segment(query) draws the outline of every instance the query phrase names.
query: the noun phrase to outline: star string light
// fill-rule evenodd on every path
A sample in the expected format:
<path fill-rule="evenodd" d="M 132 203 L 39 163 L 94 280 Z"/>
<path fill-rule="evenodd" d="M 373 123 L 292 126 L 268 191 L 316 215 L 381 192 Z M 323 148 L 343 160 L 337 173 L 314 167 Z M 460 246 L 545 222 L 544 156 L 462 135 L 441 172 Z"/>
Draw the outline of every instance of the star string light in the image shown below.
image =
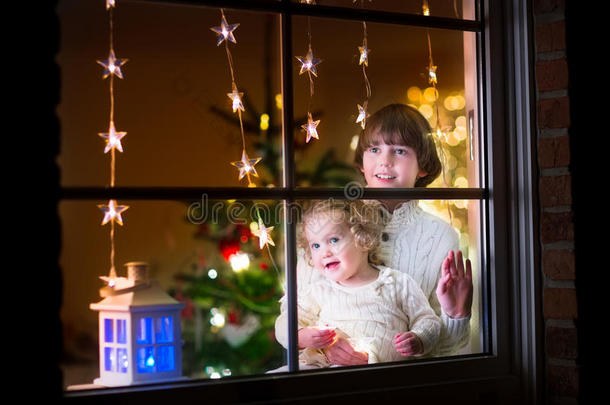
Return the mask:
<path fill-rule="evenodd" d="M 363 130 L 366 126 L 366 120 L 368 116 L 367 107 L 372 94 L 370 82 L 366 70 L 369 64 L 369 54 L 371 51 L 368 47 L 368 41 L 367 26 L 365 21 L 362 21 L 363 35 L 362 46 L 357 47 L 360 54 L 359 61 L 359 66 L 362 66 L 362 70 L 366 95 L 362 105 L 357 104 L 358 111 L 358 115 L 355 122 L 360 125 Z M 361 9 L 365 7 L 365 0 L 360 0 Z M 354 0 L 353 3 L 356 4 L 358 0 Z"/>
<path fill-rule="evenodd" d="M 116 58 L 114 47 L 114 10 L 116 6 L 115 0 L 106 0 L 106 8 L 109 18 L 109 55 L 107 60 L 96 60 L 104 69 L 102 76 L 104 80 L 110 77 L 109 84 L 110 108 L 109 127 L 108 132 L 102 132 L 97 134 L 105 140 L 104 154 L 110 153 L 110 187 L 114 189 L 115 183 L 115 170 L 116 166 L 115 151 L 124 152 L 121 141 L 128 132 L 122 131 L 117 131 L 114 122 L 114 77 L 124 78 L 121 68 L 129 60 L 124 58 L 120 59 Z M 117 277 L 115 267 L 115 223 L 121 226 L 123 225 L 123 219 L 121 214 L 129 208 L 127 205 L 118 205 L 116 201 L 112 199 L 105 205 L 97 205 L 104 215 L 101 225 L 103 226 L 110 223 L 110 268 L 108 277 L 101 277 L 108 285 L 112 288 Z"/>
<path fill-rule="evenodd" d="M 301 128 L 305 131 L 307 136 L 306 139 L 306 143 L 308 143 L 312 137 L 313 138 L 319 139 L 319 137 L 316 129 L 320 121 L 321 120 L 316 120 L 314 121 L 310 112 L 308 112 L 308 123 L 301 126 Z"/>
<path fill-rule="evenodd" d="M 432 46 L 430 32 L 428 28 L 426 28 L 427 41 L 428 47 L 428 65 L 426 70 L 428 71 L 428 84 L 432 86 L 434 90 L 434 108 L 436 116 L 435 128 L 431 134 L 437 146 L 442 162 L 442 176 L 443 183 L 447 188 L 446 169 L 445 171 L 447 157 L 446 157 L 444 145 L 447 141 L 447 135 L 441 128 L 438 101 L 439 103 L 438 79 L 437 70 L 438 66 L 434 64 L 432 53 Z M 422 0 L 422 14 L 425 16 L 430 16 L 431 11 L 429 5 L 428 0 Z M 447 209 L 450 223 L 453 223 L 453 216 L 448 204 Z"/>
<path fill-rule="evenodd" d="M 262 158 L 249 159 L 246 150 L 245 134 L 244 134 L 242 114 L 245 110 L 242 99 L 244 92 L 239 92 L 235 77 L 235 71 L 233 65 L 232 55 L 229 48 L 229 42 L 237 43 L 234 32 L 240 24 L 228 24 L 226 17 L 224 13 L 224 9 L 220 9 L 221 13 L 221 21 L 220 26 L 209 28 L 218 35 L 217 40 L 217 46 L 224 42 L 231 77 L 232 91 L 226 94 L 231 101 L 233 113 L 237 113 L 240 125 L 240 129 L 242 142 L 242 155 L 241 160 L 230 162 L 231 164 L 239 169 L 238 179 L 240 180 L 246 177 L 248 181 L 248 187 L 256 187 L 256 184 L 252 182 L 251 175 L 258 178 L 258 174 L 254 167 Z"/>
<path fill-rule="evenodd" d="M 314 94 L 314 77 L 318 76 L 317 67 L 322 61 L 321 59 L 314 57 L 312 49 L 311 20 L 308 15 L 307 21 L 308 53 L 304 56 L 294 56 L 301 64 L 299 74 L 307 73 L 309 81 L 309 97 L 307 107 L 308 122 L 301 126 L 306 133 L 306 144 L 313 138 L 319 139 L 319 135 L 316 129 L 320 122 L 320 120 L 313 120 L 311 112 L 312 108 L 312 102 Z M 314 2 L 307 4 L 316 4 Z"/>
<path fill-rule="evenodd" d="M 262 249 L 267 245 L 275 246 L 274 242 L 270 235 L 270 233 L 274 227 L 266 227 L 263 222 L 259 215 L 258 222 L 258 229 L 251 230 L 255 236 L 259 238 L 259 248 Z"/>

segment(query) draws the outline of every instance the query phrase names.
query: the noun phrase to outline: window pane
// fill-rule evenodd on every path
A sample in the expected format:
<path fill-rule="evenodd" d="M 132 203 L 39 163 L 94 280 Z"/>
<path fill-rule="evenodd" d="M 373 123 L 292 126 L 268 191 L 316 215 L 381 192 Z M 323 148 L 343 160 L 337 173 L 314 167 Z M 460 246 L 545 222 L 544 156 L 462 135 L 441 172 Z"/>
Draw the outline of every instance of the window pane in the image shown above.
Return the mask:
<path fill-rule="evenodd" d="M 129 365 L 129 360 L 127 352 L 127 349 L 123 348 L 118 348 L 117 351 L 118 368 L 118 372 L 123 373 L 127 373 Z"/>
<path fill-rule="evenodd" d="M 127 327 L 126 320 L 124 319 L 117 319 L 117 343 L 123 344 L 127 343 Z"/>
<path fill-rule="evenodd" d="M 428 0 L 416 1 L 394 0 L 375 1 L 365 0 L 355 0 L 355 2 L 347 2 L 343 0 L 292 0 L 293 2 L 310 4 L 313 3 L 325 6 L 344 7 L 348 8 L 356 7 L 361 8 L 363 4 L 365 9 L 382 11 L 386 11 L 415 14 L 423 14 L 424 8 L 428 10 L 428 15 L 432 16 L 472 20 L 475 19 L 473 11 L 475 0 Z"/>
<path fill-rule="evenodd" d="M 105 347 L 104 350 L 104 369 L 107 371 L 116 371 L 115 364 L 115 349 L 111 347 Z"/>
<path fill-rule="evenodd" d="M 316 67 L 317 77 L 305 72 L 301 74 L 301 63 L 294 64 L 294 120 L 298 127 L 309 123 L 308 114 L 311 113 L 318 138 L 309 135 L 303 130 L 295 134 L 295 154 L 297 185 L 302 187 L 317 186 L 344 186 L 354 181 L 364 185 L 380 187 L 411 187 L 424 185 L 447 188 L 478 187 L 477 103 L 476 34 L 453 30 L 410 27 L 373 23 L 366 23 L 367 47 L 371 50 L 367 60 L 368 66 L 359 64 L 364 35 L 362 22 L 302 17 L 293 17 L 293 49 L 296 56 L 303 56 L 308 52 L 310 31 L 313 57 L 322 60 Z M 399 142 L 414 149 L 418 157 L 418 166 L 423 173 L 413 173 L 411 180 L 369 178 L 379 173 L 360 173 L 366 151 L 357 148 L 363 122 L 374 126 L 385 125 L 393 133 L 418 119 L 428 123 L 429 129 L 422 124 L 416 131 L 419 141 L 412 138 L 381 137 L 374 133 L 363 146 L 375 141 Z M 388 105 L 397 103 L 408 105 L 415 109 L 388 110 L 371 117 L 375 113 Z M 431 63 L 429 50 L 431 50 L 436 84 L 430 81 L 429 67 Z M 420 182 L 416 177 L 426 177 Z"/>
<path fill-rule="evenodd" d="M 123 331 L 125 327 L 131 327 L 131 321 L 117 320 L 115 344 L 132 335 L 135 342 L 157 347 L 184 341 L 180 348 L 182 355 L 173 352 L 174 370 L 180 360 L 184 377 L 209 378 L 217 376 L 262 374 L 283 364 L 284 353 L 273 337 L 274 323 L 279 311 L 279 302 L 282 292 L 280 276 L 283 272 L 283 231 L 282 212 L 273 201 L 230 201 L 204 199 L 192 202 L 138 201 L 119 201 L 130 208 L 122 214 L 123 226 L 115 225 L 115 258 L 118 277 L 126 277 L 127 271 L 123 264 L 136 258 L 150 263 L 149 279 L 157 281 L 172 297 L 185 305 L 180 320 L 171 320 L 169 314 L 151 315 L 135 321 L 136 331 Z M 61 265 L 63 270 L 64 293 L 62 311 L 66 358 L 61 364 L 66 386 L 90 383 L 99 376 L 97 340 L 98 332 L 98 313 L 89 308 L 89 304 L 101 301 L 99 289 L 105 286 L 99 277 L 108 275 L 110 259 L 110 224 L 100 226 L 103 215 L 97 206 L 98 201 L 63 201 L 59 208 L 63 232 Z M 259 214 L 266 227 L 273 227 L 270 233 L 273 244 L 260 249 L 257 235 Z M 162 364 L 171 365 L 171 357 L 160 349 L 153 358 L 158 368 Z M 175 331 L 177 327 L 182 327 L 180 341 Z M 140 366 L 145 365 L 147 358 L 143 352 Z M 114 371 L 118 361 L 113 357 Z"/>
<path fill-rule="evenodd" d="M 157 356 L 158 360 L 157 369 L 158 372 L 162 372 L 173 371 L 175 367 L 174 346 L 172 345 L 157 346 Z"/>
<path fill-rule="evenodd" d="M 217 46 L 217 35 L 209 28 L 221 25 L 221 12 L 214 8 L 156 4 L 152 2 L 120 2 L 114 11 L 114 47 L 117 58 L 127 58 L 128 62 L 122 67 L 123 79 L 114 78 L 115 122 L 116 131 L 128 132 L 121 141 L 123 152 L 116 152 L 116 186 L 248 186 L 247 178 L 238 179 L 239 170 L 230 163 L 242 158 L 242 140 L 238 114 L 233 112 L 228 94 L 232 92 L 232 81 L 224 43 Z M 109 38 L 108 15 L 103 5 L 75 0 L 67 0 L 58 5 L 62 36 L 57 59 L 62 77 L 61 100 L 57 111 L 62 123 L 60 164 L 62 186 L 107 186 L 110 181 L 110 152 L 104 154 L 105 142 L 98 134 L 109 132 L 109 79 L 102 79 L 103 68 L 95 61 L 107 59 Z M 242 114 L 247 153 L 250 158 L 263 158 L 255 167 L 259 176 L 251 179 L 258 185 L 279 184 L 281 153 L 281 112 L 276 103 L 276 96 L 280 93 L 278 19 L 273 15 L 226 9 L 225 15 L 229 24 L 240 23 L 234 34 L 237 43 L 230 43 L 236 85 L 243 96 L 245 110 Z"/>
<path fill-rule="evenodd" d="M 150 347 L 141 347 L 137 349 L 137 369 L 138 373 L 150 373 L 155 371 L 156 360 L 154 353 L 154 347 L 148 346 Z"/>
<path fill-rule="evenodd" d="M 155 331 L 156 335 L 155 340 L 156 343 L 169 343 L 173 341 L 173 318 L 170 316 L 166 316 L 164 317 L 160 317 L 155 319 L 155 323 L 156 327 Z"/>
<path fill-rule="evenodd" d="M 104 341 L 107 342 L 113 342 L 113 319 L 104 319 Z"/>
<path fill-rule="evenodd" d="M 357 201 L 327 201 L 314 211 L 305 208 L 303 225 L 298 228 L 297 300 L 301 347 L 299 363 L 303 369 L 332 367 L 332 354 L 323 353 L 324 346 L 341 338 L 362 354 L 362 362 L 375 363 L 407 360 L 413 356 L 442 357 L 459 354 L 482 353 L 485 349 L 482 344 L 480 249 L 480 203 L 474 201 L 389 201 L 381 208 L 372 201 L 363 204 Z M 463 252 L 464 259 L 470 259 L 472 266 L 473 300 L 471 308 L 451 308 L 437 291 L 437 280 L 442 276 L 441 265 L 451 250 Z M 276 332 L 279 341 L 285 341 L 287 333 L 286 319 L 282 319 Z M 417 345 L 411 346 L 404 340 L 410 332 L 418 336 Z M 445 311 L 451 318 L 441 314 L 441 305 Z M 367 246 L 366 240 L 378 241 Z M 448 332 L 440 335 L 441 327 Z M 463 269 L 461 280 L 467 276 Z"/>

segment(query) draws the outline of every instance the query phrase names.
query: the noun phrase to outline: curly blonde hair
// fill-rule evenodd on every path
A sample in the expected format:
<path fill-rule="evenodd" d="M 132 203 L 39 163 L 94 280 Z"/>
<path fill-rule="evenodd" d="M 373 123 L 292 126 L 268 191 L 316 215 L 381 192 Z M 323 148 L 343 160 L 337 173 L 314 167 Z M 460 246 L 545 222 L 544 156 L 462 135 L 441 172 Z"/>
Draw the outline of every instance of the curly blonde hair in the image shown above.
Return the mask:
<path fill-rule="evenodd" d="M 379 264 L 379 260 L 376 256 L 375 251 L 379 244 L 382 231 L 384 225 L 379 202 L 375 200 L 339 200 L 330 199 L 326 200 L 314 200 L 306 201 L 303 205 L 303 212 L 301 220 L 297 228 L 297 247 L 304 249 L 305 257 L 309 262 L 311 258 L 308 241 L 305 234 L 306 221 L 310 216 L 331 213 L 332 219 L 338 223 L 342 222 L 348 225 L 352 236 L 357 247 L 364 249 L 368 251 L 368 261 L 373 264 Z"/>

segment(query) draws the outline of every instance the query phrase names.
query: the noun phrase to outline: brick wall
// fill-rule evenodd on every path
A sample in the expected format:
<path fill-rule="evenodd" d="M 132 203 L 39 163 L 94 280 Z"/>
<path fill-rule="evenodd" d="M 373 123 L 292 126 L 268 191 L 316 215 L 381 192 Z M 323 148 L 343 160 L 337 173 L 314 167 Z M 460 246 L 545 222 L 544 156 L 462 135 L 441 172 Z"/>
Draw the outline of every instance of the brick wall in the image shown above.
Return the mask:
<path fill-rule="evenodd" d="M 579 404 L 580 378 L 577 290 L 575 286 L 576 272 L 572 161 L 570 132 L 571 120 L 569 85 L 569 68 L 566 35 L 566 17 L 565 0 L 533 0 L 536 65 L 535 69 L 537 114 L 537 134 L 539 174 L 541 269 L 544 326 L 545 382 L 544 386 L 546 402 L 552 404 Z"/>

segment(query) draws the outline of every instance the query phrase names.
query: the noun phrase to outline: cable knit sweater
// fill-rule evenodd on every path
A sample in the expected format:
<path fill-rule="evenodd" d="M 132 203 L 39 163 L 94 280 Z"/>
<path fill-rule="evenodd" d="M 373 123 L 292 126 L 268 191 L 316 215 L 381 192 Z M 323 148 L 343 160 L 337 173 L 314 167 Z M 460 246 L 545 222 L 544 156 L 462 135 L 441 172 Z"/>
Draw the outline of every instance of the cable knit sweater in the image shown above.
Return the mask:
<path fill-rule="evenodd" d="M 420 286 L 434 311 L 441 319 L 442 324 L 439 343 L 431 355 L 449 355 L 454 353 L 468 342 L 470 331 L 470 318 L 452 319 L 443 312 L 436 296 L 436 287 L 441 275 L 441 265 L 449 250 L 458 250 L 458 236 L 451 226 L 439 218 L 422 210 L 418 205 L 418 201 L 413 200 L 400 204 L 391 214 L 383 207 L 383 212 L 385 225 L 377 255 L 383 264 L 411 276 Z M 324 277 L 309 265 L 300 249 L 297 260 L 297 294 L 302 294 L 311 283 Z M 283 298 L 281 304 L 282 315 L 286 310 L 286 304 Z M 276 334 L 286 333 L 276 328 Z"/>
<path fill-rule="evenodd" d="M 370 363 L 405 360 L 396 350 L 394 344 L 394 335 L 408 331 L 416 333 L 423 343 L 424 354 L 429 353 L 436 345 L 440 332 L 440 320 L 435 314 L 417 283 L 408 275 L 383 266 L 378 266 L 380 271 L 377 279 L 365 285 L 357 287 L 346 287 L 326 278 L 321 279 L 313 283 L 298 296 L 298 319 L 299 327 L 321 326 L 326 325 L 337 330 L 338 335 L 348 339 L 353 346 L 368 353 Z M 301 351 L 300 360 L 306 364 L 326 367 L 331 365 L 319 349 L 306 349 Z M 287 344 L 287 320 L 285 315 L 281 315 L 276 322 L 277 340 Z"/>

